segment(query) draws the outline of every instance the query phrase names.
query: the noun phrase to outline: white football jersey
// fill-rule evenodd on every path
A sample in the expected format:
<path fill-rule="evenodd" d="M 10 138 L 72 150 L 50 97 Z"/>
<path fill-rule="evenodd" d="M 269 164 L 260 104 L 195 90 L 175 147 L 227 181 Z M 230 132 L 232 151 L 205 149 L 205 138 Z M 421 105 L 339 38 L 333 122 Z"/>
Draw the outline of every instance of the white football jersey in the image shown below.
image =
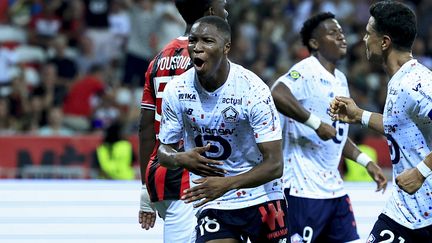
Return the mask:
<path fill-rule="evenodd" d="M 431 152 L 432 146 L 432 72 L 416 60 L 410 60 L 401 67 L 393 76 L 389 82 L 386 101 L 383 114 L 384 131 L 387 137 L 393 166 L 393 182 L 392 195 L 383 212 L 385 214 L 397 222 L 411 229 L 421 228 L 432 224 L 432 176 L 429 176 L 425 181 L 422 186 L 414 195 L 410 195 L 402 191 L 396 184 L 394 179 L 405 170 L 415 167 L 420 162 Z"/>
<path fill-rule="evenodd" d="M 287 74 L 278 79 L 275 84 L 280 82 L 286 85 L 304 108 L 319 117 L 322 121 L 335 127 L 337 131 L 336 137 L 327 141 L 322 141 L 313 129 L 293 119 L 280 114 L 283 133 L 284 169 L 284 183 L 286 188 L 290 188 L 290 195 L 301 197 L 321 199 L 341 197 L 346 194 L 343 188 L 343 183 L 338 168 L 343 148 L 347 139 L 348 129 L 348 124 L 340 122 L 333 122 L 328 114 L 329 105 L 332 99 L 336 96 L 349 96 L 347 81 L 345 75 L 337 69 L 335 71 L 335 76 L 327 71 L 313 55 L 296 64 L 289 70 Z"/>
<path fill-rule="evenodd" d="M 225 162 L 221 167 L 228 172 L 225 176 L 234 176 L 248 171 L 263 161 L 263 157 L 256 144 L 281 139 L 281 131 L 279 119 L 270 91 L 266 84 L 252 72 L 234 63 L 230 63 L 230 71 L 226 82 L 219 88 L 213 92 L 207 92 L 201 85 L 196 77 L 196 70 L 192 68 L 167 84 L 164 93 L 162 108 L 162 120 L 159 138 L 162 144 L 171 144 L 179 142 L 184 134 L 184 145 L 186 150 L 205 145 L 209 143 L 212 145 L 210 151 L 206 152 L 206 157 Z M 225 209 L 232 209 L 243 208 L 269 201 L 283 198 L 282 185 L 282 177 L 255 188 L 231 190 L 219 198 L 204 205 L 201 210 L 206 208 Z M 191 188 L 196 185 L 192 181 L 200 177 L 192 173 L 190 173 Z"/>

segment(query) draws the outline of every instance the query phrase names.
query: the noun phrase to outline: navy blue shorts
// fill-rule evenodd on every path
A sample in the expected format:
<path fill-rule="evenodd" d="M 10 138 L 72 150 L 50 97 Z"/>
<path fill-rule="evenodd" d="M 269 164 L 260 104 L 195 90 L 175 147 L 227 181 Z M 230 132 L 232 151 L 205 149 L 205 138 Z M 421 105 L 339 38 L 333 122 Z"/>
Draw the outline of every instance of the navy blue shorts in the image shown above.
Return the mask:
<path fill-rule="evenodd" d="M 290 242 L 300 242 L 335 243 L 352 241 L 359 239 L 354 216 L 350 200 L 347 194 L 342 197 L 330 199 L 313 199 L 290 196 L 289 193 L 289 189 L 285 189 L 285 194 L 288 204 L 289 209 L 288 220 L 288 228 L 290 235 Z"/>
<path fill-rule="evenodd" d="M 413 230 L 399 224 L 384 214 L 380 214 L 367 240 L 367 243 L 379 242 L 400 243 L 432 243 L 432 225 L 422 228 Z"/>
<path fill-rule="evenodd" d="M 197 234 L 196 243 L 203 243 L 211 240 L 220 239 L 227 239 L 229 238 L 236 239 L 240 242 L 244 242 L 248 239 L 252 242 L 288 242 L 288 231 L 286 221 L 286 214 L 287 209 L 285 201 L 281 199 L 260 204 L 246 208 L 231 210 L 208 209 L 201 212 L 198 218 L 198 224 L 195 229 Z"/>

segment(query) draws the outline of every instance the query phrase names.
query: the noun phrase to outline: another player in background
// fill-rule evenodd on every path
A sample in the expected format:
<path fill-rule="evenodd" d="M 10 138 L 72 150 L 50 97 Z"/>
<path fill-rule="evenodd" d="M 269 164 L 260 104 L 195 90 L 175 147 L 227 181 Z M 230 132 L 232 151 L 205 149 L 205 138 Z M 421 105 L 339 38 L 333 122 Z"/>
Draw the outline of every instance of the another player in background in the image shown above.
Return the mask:
<path fill-rule="evenodd" d="M 366 54 L 369 61 L 382 64 L 386 72 L 391 78 L 388 84 L 386 101 L 383 114 L 373 113 L 360 109 L 351 98 L 337 97 L 332 101 L 330 110 L 334 119 L 351 123 L 360 123 L 386 136 L 388 141 L 393 167 L 393 176 L 397 183 L 393 183 L 392 194 L 383 211 L 379 216 L 370 234 L 367 242 L 417 242 L 428 243 L 432 242 L 432 178 L 431 174 L 432 162 L 432 72 L 413 58 L 411 48 L 416 36 L 416 16 L 407 6 L 396 1 L 384 1 L 371 5 L 370 10 L 371 16 L 366 27 L 366 34 L 364 38 L 366 46 Z M 408 194 L 404 190 L 414 194 Z"/>
<path fill-rule="evenodd" d="M 187 190 L 182 198 L 188 203 L 195 202 L 198 217 L 197 234 L 197 242 L 242 242 L 247 237 L 253 242 L 287 242 L 287 231 L 285 217 L 287 208 L 283 197 L 281 176 L 283 172 L 281 131 L 276 109 L 268 87 L 259 77 L 250 71 L 228 60 L 227 56 L 231 47 L 231 32 L 229 24 L 219 17 L 207 16 L 198 20 L 191 29 L 188 48 L 194 67 L 167 84 L 163 95 L 161 130 L 159 136 L 161 144 L 157 155 L 163 165 L 172 168 L 183 167 L 191 171 L 191 188 Z M 178 152 L 176 148 L 183 137 L 185 152 Z"/>
<path fill-rule="evenodd" d="M 167 45 L 152 61 L 145 75 L 145 84 L 141 106 L 141 114 L 139 136 L 140 165 L 142 184 L 139 218 L 139 222 L 143 228 L 148 229 L 154 226 L 156 215 L 150 204 L 152 204 L 164 221 L 164 242 L 186 242 L 193 241 L 194 236 L 193 232 L 196 221 L 191 204 L 187 205 L 179 199 L 183 194 L 183 190 L 189 188 L 189 173 L 183 169 L 175 169 L 171 170 L 160 166 L 156 156 L 159 143 L 157 139 L 160 124 L 162 95 L 166 84 L 176 76 L 181 74 L 191 67 L 191 62 L 187 49 L 188 41 L 187 37 L 193 23 L 198 19 L 207 15 L 215 15 L 226 18 L 228 14 L 225 8 L 226 0 L 176 0 L 175 4 L 187 25 L 184 36 L 180 36 Z"/>
<path fill-rule="evenodd" d="M 350 96 L 346 78 L 344 74 L 336 68 L 339 61 L 346 55 L 347 45 L 342 29 L 333 13 L 319 13 L 305 21 L 301 31 L 302 42 L 312 54 L 293 66 L 286 74 L 278 79 L 272 88 L 272 94 L 277 108 L 281 114 L 283 135 L 285 170 L 284 174 L 285 184 L 285 195 L 289 207 L 288 226 L 291 242 L 348 242 L 358 240 L 359 236 L 356 228 L 356 224 L 349 197 L 344 189 L 343 182 L 338 169 L 342 154 L 346 157 L 356 161 L 366 167 L 368 172 L 377 184 L 377 191 L 385 190 L 387 181 L 381 169 L 348 138 L 348 124 L 341 122 L 332 122 L 328 112 L 328 105 L 336 95 Z"/>

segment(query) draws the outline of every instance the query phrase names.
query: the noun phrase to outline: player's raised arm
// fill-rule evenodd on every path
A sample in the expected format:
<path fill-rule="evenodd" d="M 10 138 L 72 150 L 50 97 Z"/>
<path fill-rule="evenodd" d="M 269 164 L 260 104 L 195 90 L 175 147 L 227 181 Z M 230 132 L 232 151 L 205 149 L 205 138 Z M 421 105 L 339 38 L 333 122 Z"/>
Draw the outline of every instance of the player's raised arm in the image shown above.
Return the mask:
<path fill-rule="evenodd" d="M 344 122 L 353 124 L 356 123 L 361 123 L 363 126 L 368 127 L 380 133 L 380 134 L 384 134 L 383 118 L 382 114 L 370 112 L 362 109 L 358 107 L 352 98 L 337 96 L 330 104 L 330 110 L 329 110 L 332 120 L 338 120 Z"/>

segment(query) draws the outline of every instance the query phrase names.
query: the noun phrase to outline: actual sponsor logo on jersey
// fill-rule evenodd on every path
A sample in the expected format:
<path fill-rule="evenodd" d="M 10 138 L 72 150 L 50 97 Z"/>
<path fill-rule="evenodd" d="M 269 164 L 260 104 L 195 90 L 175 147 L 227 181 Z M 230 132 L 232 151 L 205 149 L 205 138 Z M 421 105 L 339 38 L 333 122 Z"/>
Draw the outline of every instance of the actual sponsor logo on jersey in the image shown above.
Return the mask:
<path fill-rule="evenodd" d="M 371 243 L 375 242 L 375 238 L 373 234 L 370 234 L 367 240 L 367 243 Z"/>
<path fill-rule="evenodd" d="M 303 243 L 303 238 L 297 233 L 293 235 L 292 235 L 290 239 L 290 242 L 293 243 Z"/>
<path fill-rule="evenodd" d="M 228 107 L 222 111 L 222 115 L 225 122 L 230 123 L 234 123 L 238 121 L 239 119 L 239 113 L 231 106 Z"/>
<path fill-rule="evenodd" d="M 185 93 L 181 93 L 179 94 L 178 95 L 178 99 L 181 100 L 196 100 L 196 94 Z"/>
<path fill-rule="evenodd" d="M 227 104 L 238 105 L 242 105 L 242 98 L 222 98 L 222 103 Z"/>
<path fill-rule="evenodd" d="M 234 133 L 235 129 L 236 128 L 231 129 L 215 128 L 201 127 L 190 125 L 192 131 L 197 132 L 201 134 L 221 135 L 231 135 Z"/>
<path fill-rule="evenodd" d="M 293 80 L 297 80 L 301 76 L 299 72 L 295 70 L 293 70 L 289 72 L 288 76 Z"/>

